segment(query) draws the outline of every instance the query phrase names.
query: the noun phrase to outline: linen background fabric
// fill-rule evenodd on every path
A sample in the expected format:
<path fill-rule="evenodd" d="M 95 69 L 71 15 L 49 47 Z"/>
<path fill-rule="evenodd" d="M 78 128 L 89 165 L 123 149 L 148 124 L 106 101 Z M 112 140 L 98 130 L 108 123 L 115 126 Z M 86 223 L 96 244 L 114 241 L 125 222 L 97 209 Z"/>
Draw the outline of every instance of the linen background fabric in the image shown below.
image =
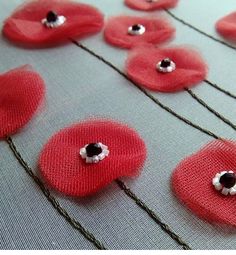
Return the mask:
<path fill-rule="evenodd" d="M 109 67 L 80 48 L 73 44 L 47 49 L 31 49 L 17 48 L 1 36 L 0 41 L 0 73 L 25 64 L 31 64 L 44 78 L 47 89 L 47 101 L 43 108 L 25 128 L 12 138 L 23 157 L 38 175 L 37 165 L 39 153 L 49 137 L 60 129 L 90 116 L 104 116 L 126 123 L 137 130 L 147 145 L 148 157 L 141 176 L 135 180 L 124 179 L 126 183 L 136 195 L 140 198 L 193 249 L 236 249 L 236 229 L 227 229 L 207 223 L 194 215 L 175 198 L 170 188 L 170 177 L 175 167 L 183 158 L 197 150 L 212 138 L 187 125 L 160 108 L 134 86 Z M 5 141 L 0 141 L 0 249 L 94 249 L 95 247 L 76 230 L 71 227 L 58 213 L 47 200 L 13 155 Z M 114 183 L 91 198 L 77 199 L 67 197 L 52 191 L 52 193 L 66 210 L 109 249 L 179 249 L 183 248 L 172 239 Z M 170 18 L 177 30 L 176 38 L 172 44 L 191 44 L 203 54 L 209 66 L 209 79 L 236 94 L 234 66 L 236 51 L 206 37 Z M 178 7 L 171 10 L 174 14 L 211 35 L 219 38 L 214 29 L 215 22 L 235 9 L 235 1 L 197 0 L 180 0 Z M 185 92 L 166 94 L 150 92 L 156 97 L 182 115 L 223 137 L 235 139 L 236 133 L 196 102 Z M 192 90 L 227 117 L 236 123 L 236 101 L 203 83 Z M 109 46 L 102 40 L 104 35 L 100 34 L 80 41 L 86 46 L 110 61 L 120 69 L 124 68 L 127 51 Z M 86 0 L 82 1 L 97 6 L 107 17 L 121 14 L 130 15 L 147 15 L 147 13 L 135 11 L 126 7 L 122 0 Z M 0 17 L 1 23 L 23 0 L 2 0 L 0 4 Z"/>

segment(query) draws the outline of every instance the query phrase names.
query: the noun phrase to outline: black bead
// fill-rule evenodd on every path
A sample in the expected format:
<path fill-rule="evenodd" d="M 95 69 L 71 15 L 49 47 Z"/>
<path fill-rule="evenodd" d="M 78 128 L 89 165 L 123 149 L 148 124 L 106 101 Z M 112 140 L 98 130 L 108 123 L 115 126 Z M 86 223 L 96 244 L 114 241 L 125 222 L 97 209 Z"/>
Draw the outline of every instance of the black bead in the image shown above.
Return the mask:
<path fill-rule="evenodd" d="M 132 26 L 132 30 L 135 31 L 139 31 L 141 27 L 139 26 L 141 25 L 136 24 Z"/>
<path fill-rule="evenodd" d="M 47 13 L 47 17 L 46 18 L 48 22 L 56 22 L 58 18 L 58 16 L 56 12 L 50 11 Z"/>
<path fill-rule="evenodd" d="M 166 68 L 170 66 L 171 64 L 171 60 L 167 58 L 168 59 L 164 59 L 161 61 L 161 65 L 160 66 L 164 68 Z"/>
<path fill-rule="evenodd" d="M 88 157 L 92 157 L 98 155 L 102 153 L 102 149 L 100 145 L 101 144 L 95 143 L 90 143 L 86 148 L 86 153 Z"/>
<path fill-rule="evenodd" d="M 226 173 L 220 177 L 220 183 L 226 188 L 232 188 L 236 183 L 236 175 L 233 173 Z"/>

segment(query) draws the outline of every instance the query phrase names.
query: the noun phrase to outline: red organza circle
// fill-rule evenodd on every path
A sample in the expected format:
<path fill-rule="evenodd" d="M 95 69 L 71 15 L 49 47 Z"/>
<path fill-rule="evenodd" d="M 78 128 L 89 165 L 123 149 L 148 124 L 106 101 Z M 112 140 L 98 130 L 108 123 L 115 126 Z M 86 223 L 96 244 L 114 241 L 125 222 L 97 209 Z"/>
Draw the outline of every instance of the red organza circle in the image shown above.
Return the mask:
<path fill-rule="evenodd" d="M 131 48 L 141 43 L 145 43 L 160 44 L 165 42 L 169 40 L 174 37 L 175 32 L 175 28 L 172 27 L 169 22 L 162 18 L 150 18 L 144 17 L 124 16 L 112 17 L 109 21 L 108 21 L 104 31 L 104 37 L 107 42 L 115 46 L 123 48 Z M 144 26 L 146 30 L 142 35 L 130 35 L 128 32 L 128 28 L 136 24 L 140 24 Z"/>
<path fill-rule="evenodd" d="M 60 131 L 52 137 L 42 150 L 39 162 L 42 175 L 51 186 L 57 190 L 67 195 L 76 196 L 86 196 L 94 193 L 101 189 L 119 177 L 127 176 L 129 177 L 138 175 L 139 171 L 143 165 L 146 157 L 146 149 L 143 141 L 136 132 L 125 125 L 109 120 L 88 120 L 64 129 Z M 90 143 L 100 142 L 107 146 L 110 152 L 108 157 L 97 163 L 92 164 L 88 164 L 81 157 L 79 153 L 81 148 Z"/>
<path fill-rule="evenodd" d="M 224 196 L 212 186 L 212 180 L 218 172 L 233 170 L 236 174 L 236 143 L 231 141 L 223 141 L 219 140 L 210 143 L 196 153 L 186 158 L 178 165 L 173 174 L 172 179 L 172 187 L 177 197 L 190 209 L 200 217 L 211 222 L 212 222 L 236 226 L 236 217 L 235 213 L 236 207 L 236 196 Z"/>
<path fill-rule="evenodd" d="M 218 33 L 222 36 L 227 39 L 235 42 L 236 40 L 236 12 L 234 12 L 220 19 L 216 24 L 216 29 Z"/>
<path fill-rule="evenodd" d="M 145 11 L 152 11 L 162 9 L 166 9 L 175 7 L 178 3 L 178 0 L 159 0 L 155 2 L 153 2 L 146 0 L 125 0 L 125 4 L 131 8 L 133 9 Z"/>
<path fill-rule="evenodd" d="M 179 91 L 183 89 L 194 85 L 204 80 L 207 74 L 207 67 L 204 61 L 198 52 L 192 49 L 186 47 L 158 48 L 148 45 L 133 49 L 130 53 L 126 63 L 126 71 L 128 76 L 135 82 L 149 89 L 157 91 L 166 92 L 172 92 Z M 162 73 L 157 70 L 156 66 L 159 62 L 166 58 L 170 58 L 176 65 L 176 70 L 170 73 Z"/>
<path fill-rule="evenodd" d="M 27 2 L 21 6 L 4 22 L 3 33 L 7 38 L 13 42 L 24 45 L 41 47 L 53 45 L 68 41 L 69 38 L 79 39 L 82 37 L 99 32 L 103 26 L 103 15 L 95 8 L 89 5 L 74 2 L 67 0 L 36 0 Z M 54 28 L 48 28 L 41 22 L 46 16 L 49 11 L 53 11 L 60 15 L 64 16 L 66 18 L 66 22 L 61 26 Z"/>
<path fill-rule="evenodd" d="M 0 75 L 0 138 L 3 138 L 7 136 L 17 132 L 21 128 L 28 123 L 37 109 L 43 98 L 45 93 L 45 89 L 44 82 L 41 77 L 27 66 L 25 66 L 10 71 L 6 73 Z"/>

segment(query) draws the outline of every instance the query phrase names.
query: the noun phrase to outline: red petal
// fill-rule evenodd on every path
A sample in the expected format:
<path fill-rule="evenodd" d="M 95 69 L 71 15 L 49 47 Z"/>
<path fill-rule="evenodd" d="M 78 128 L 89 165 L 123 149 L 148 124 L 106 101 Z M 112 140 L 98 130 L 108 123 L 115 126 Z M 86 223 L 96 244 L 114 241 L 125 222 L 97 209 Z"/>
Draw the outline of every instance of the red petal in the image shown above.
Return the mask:
<path fill-rule="evenodd" d="M 133 9 L 146 11 L 150 11 L 167 8 L 172 8 L 176 6 L 178 2 L 178 0 L 159 0 L 156 2 L 149 2 L 146 0 L 125 0 L 125 4 L 131 8 Z"/>
<path fill-rule="evenodd" d="M 74 38 L 78 39 L 84 36 L 99 32 L 103 26 L 103 15 L 95 8 L 85 4 L 80 4 L 75 2 L 63 0 L 37 0 L 28 2 L 16 10 L 5 22 L 3 29 L 4 35 L 10 40 L 16 43 L 38 46 L 46 46 L 54 44 L 58 44 L 66 41 L 70 38 Z M 51 29 L 44 26 L 40 21 L 45 18 L 47 14 L 51 10 L 56 12 L 59 15 L 65 16 L 67 20 L 64 24 L 56 28 Z"/>
<path fill-rule="evenodd" d="M 234 12 L 226 16 L 219 20 L 216 24 L 216 29 L 220 35 L 221 35 L 227 39 L 232 41 L 236 41 L 236 12 Z"/>
<path fill-rule="evenodd" d="M 104 33 L 105 38 L 107 42 L 113 45 L 123 48 L 130 48 L 135 46 L 140 43 L 148 43 L 159 44 L 165 42 L 169 40 L 174 36 L 175 30 L 166 20 L 159 18 L 150 18 L 127 16 L 121 16 L 115 17 L 110 19 L 107 24 Z M 135 24 L 139 24 L 143 25 L 146 29 L 145 33 L 141 35 L 136 35 L 136 36 L 128 34 L 128 28 Z"/>
<path fill-rule="evenodd" d="M 184 48 L 180 47 L 174 48 L 157 48 L 150 46 L 143 46 L 135 49 L 131 51 L 130 55 L 127 61 L 126 67 L 128 76 L 135 82 L 139 84 L 152 90 L 164 92 L 173 92 L 181 90 L 186 87 L 192 86 L 202 81 L 206 77 L 207 73 L 207 67 L 199 53 L 191 49 Z M 156 66 L 157 63 L 165 58 L 169 58 L 176 63 L 176 70 L 170 73 L 161 73 L 157 71 Z"/>
<path fill-rule="evenodd" d="M 41 154 L 39 163 L 42 174 L 49 184 L 54 188 L 67 195 L 76 196 L 85 196 L 94 193 L 107 185 L 119 177 L 126 176 L 136 176 L 145 161 L 146 155 L 146 151 L 145 144 L 136 132 L 124 125 L 112 121 L 104 120 L 90 120 L 75 125 L 62 130 L 51 138 L 44 148 Z M 86 164 L 79 154 L 81 148 L 87 144 L 93 142 L 101 142 L 108 146 L 110 153 L 108 157 L 96 164 Z"/>
<path fill-rule="evenodd" d="M 174 171 L 172 179 L 172 186 L 178 198 L 197 215 L 209 221 L 236 226 L 236 214 L 234 213 L 236 209 L 236 196 L 224 196 L 212 186 L 212 180 L 215 176 L 218 173 L 225 170 L 227 171 L 231 170 L 236 172 L 236 143 L 231 141 L 222 141 L 218 140 L 210 143 L 195 154 L 192 155 L 181 162 Z"/>
<path fill-rule="evenodd" d="M 44 95 L 45 91 L 44 83 L 41 77 L 35 72 L 28 68 L 29 67 L 24 66 L 10 71 L 4 74 L 0 75 L 0 88 L 1 86 L 0 95 L 0 138 L 4 138 L 5 136 L 10 135 L 14 133 L 24 126 L 30 120 L 37 109 Z"/>

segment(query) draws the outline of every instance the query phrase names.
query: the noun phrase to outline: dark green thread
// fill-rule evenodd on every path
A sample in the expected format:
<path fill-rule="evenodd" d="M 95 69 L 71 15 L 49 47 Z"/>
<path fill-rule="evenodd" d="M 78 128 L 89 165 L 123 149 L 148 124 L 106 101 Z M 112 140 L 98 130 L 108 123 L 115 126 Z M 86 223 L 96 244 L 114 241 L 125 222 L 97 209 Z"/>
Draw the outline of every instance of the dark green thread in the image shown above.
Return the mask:
<path fill-rule="evenodd" d="M 26 172 L 33 180 L 38 186 L 40 188 L 44 195 L 47 199 L 58 212 L 59 214 L 63 216 L 66 221 L 74 228 L 77 230 L 89 241 L 98 249 L 100 250 L 104 250 L 106 249 L 102 243 L 96 239 L 94 235 L 84 228 L 78 221 L 71 217 L 65 209 L 61 206 L 59 202 L 56 198 L 51 195 L 50 191 L 46 187 L 42 181 L 37 177 L 18 151 L 11 137 L 6 137 L 6 142 L 8 143 L 9 147 L 20 164 L 23 167 Z"/>
<path fill-rule="evenodd" d="M 203 100 L 198 96 L 190 89 L 189 88 L 185 88 L 185 91 L 195 100 L 210 112 L 214 114 L 215 116 L 221 120 L 226 124 L 232 128 L 232 129 L 236 131 L 236 125 L 234 125 L 231 121 L 215 110 L 211 107 Z"/>
<path fill-rule="evenodd" d="M 160 218 L 156 215 L 154 211 L 153 211 L 140 199 L 126 186 L 124 182 L 120 180 L 116 180 L 117 185 L 125 192 L 125 194 L 129 197 L 143 210 L 154 220 L 154 222 L 158 224 L 164 232 L 165 232 L 174 240 L 180 245 L 181 245 L 184 250 L 191 250 L 190 246 L 183 241 L 179 236 L 172 231 L 168 225 L 162 222 Z"/>
<path fill-rule="evenodd" d="M 208 84 L 210 86 L 221 92 L 230 97 L 234 99 L 236 99 L 236 95 L 235 95 L 232 93 L 224 89 L 216 84 L 211 82 L 211 81 L 205 79 L 204 82 Z"/>

